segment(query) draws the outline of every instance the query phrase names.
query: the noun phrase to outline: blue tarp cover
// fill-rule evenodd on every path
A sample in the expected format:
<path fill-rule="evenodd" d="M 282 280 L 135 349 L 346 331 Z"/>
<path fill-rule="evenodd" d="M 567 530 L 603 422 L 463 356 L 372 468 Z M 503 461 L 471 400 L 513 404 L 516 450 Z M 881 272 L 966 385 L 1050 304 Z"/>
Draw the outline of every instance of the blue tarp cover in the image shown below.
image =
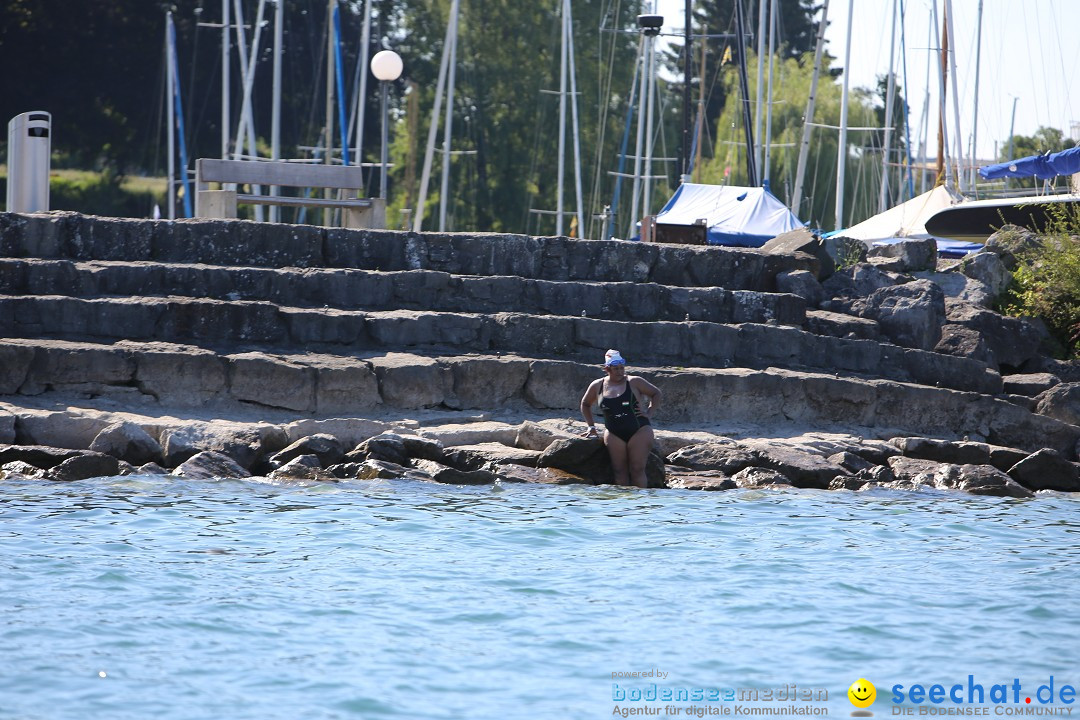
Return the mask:
<path fill-rule="evenodd" d="M 1044 155 L 1029 156 L 1008 162 L 981 167 L 978 171 L 981 177 L 988 180 L 1010 177 L 1029 177 L 1033 176 L 1039 179 L 1048 179 L 1063 175 L 1070 175 L 1080 172 L 1080 148 L 1072 148 L 1060 152 Z"/>
<path fill-rule="evenodd" d="M 763 188 L 759 188 L 683 183 L 656 217 L 656 224 L 692 226 L 698 219 L 705 219 L 707 228 L 707 242 L 712 245 L 759 247 L 776 235 L 805 226 L 794 214 L 774 196 Z"/>

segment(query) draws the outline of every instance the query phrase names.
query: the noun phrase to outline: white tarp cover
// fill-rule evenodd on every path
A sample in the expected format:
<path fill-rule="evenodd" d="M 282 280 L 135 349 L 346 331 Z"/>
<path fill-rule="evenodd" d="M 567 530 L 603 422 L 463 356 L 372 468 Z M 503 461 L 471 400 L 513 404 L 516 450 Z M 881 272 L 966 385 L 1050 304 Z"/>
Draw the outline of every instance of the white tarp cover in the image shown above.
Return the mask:
<path fill-rule="evenodd" d="M 938 186 L 931 190 L 864 221 L 834 234 L 840 236 L 861 240 L 870 244 L 876 241 L 897 238 L 923 238 L 930 237 L 925 228 L 926 221 L 939 211 L 953 205 L 955 200 L 945 186 Z"/>
<path fill-rule="evenodd" d="M 656 217 L 657 225 L 679 225 L 690 226 L 700 219 L 706 220 L 708 243 L 714 245 L 759 247 L 777 235 L 805 226 L 780 200 L 763 188 L 683 183 Z"/>

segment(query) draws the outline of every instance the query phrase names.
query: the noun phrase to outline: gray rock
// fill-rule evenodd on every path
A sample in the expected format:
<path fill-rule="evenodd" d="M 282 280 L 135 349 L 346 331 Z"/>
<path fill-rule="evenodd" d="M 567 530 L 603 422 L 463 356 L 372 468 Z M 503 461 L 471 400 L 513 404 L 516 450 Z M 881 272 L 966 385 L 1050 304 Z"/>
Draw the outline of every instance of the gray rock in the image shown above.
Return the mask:
<path fill-rule="evenodd" d="M 85 451 L 73 449 L 63 449 L 39 445 L 0 445 L 0 464 L 16 461 L 22 461 L 42 469 L 47 470 L 52 468 L 71 458 L 81 455 Z"/>
<path fill-rule="evenodd" d="M 970 303 L 959 301 L 948 301 L 946 316 L 949 323 L 964 326 L 976 331 L 983 337 L 990 348 L 998 365 L 1017 368 L 1037 354 L 1042 337 L 1037 327 L 1023 319 L 1003 316 L 987 309 Z"/>
<path fill-rule="evenodd" d="M 542 451 L 534 451 L 511 447 L 498 443 L 482 443 L 472 445 L 458 446 L 447 449 L 443 463 L 462 470 L 469 470 L 488 469 L 497 472 L 498 466 L 510 464 L 536 467 Z"/>
<path fill-rule="evenodd" d="M 899 260 L 897 270 L 903 271 L 916 270 L 931 270 L 935 268 L 937 263 L 937 248 L 936 241 L 932 238 L 925 239 L 907 239 L 894 243 L 872 246 L 867 254 L 869 258 L 885 258 Z"/>
<path fill-rule="evenodd" d="M 220 452 L 212 451 L 201 451 L 192 456 L 173 470 L 172 474 L 181 477 L 194 480 L 201 479 L 236 479 L 250 477 L 250 473 L 232 458 Z"/>
<path fill-rule="evenodd" d="M 954 271 L 942 272 L 933 272 L 925 271 L 912 274 L 918 279 L 928 280 L 940 286 L 947 299 L 959 300 L 989 308 L 993 303 L 995 297 L 983 282 Z"/>
<path fill-rule="evenodd" d="M 570 433 L 561 431 L 530 421 L 524 421 L 518 428 L 514 444 L 518 448 L 529 450 L 544 451 L 555 439 L 564 439 L 575 436 Z M 583 431 L 585 426 L 581 426 Z"/>
<path fill-rule="evenodd" d="M 386 461 L 401 466 L 409 466 L 409 454 L 406 449 L 403 437 L 395 433 L 386 432 L 368 439 L 361 443 L 353 450 L 346 454 L 343 459 L 347 462 L 362 462 L 369 459 Z"/>
<path fill-rule="evenodd" d="M 821 277 L 828 277 L 833 271 L 835 263 L 835 258 L 831 256 L 823 240 L 805 228 L 799 228 L 783 233 L 766 242 L 760 249 L 764 253 L 788 255 L 798 252 L 805 253 L 815 258 L 820 269 L 817 274 Z"/>
<path fill-rule="evenodd" d="M 868 246 L 863 241 L 846 237 L 833 235 L 827 238 L 821 238 L 821 242 L 836 268 L 850 267 L 855 264 L 865 262 L 867 258 Z"/>
<path fill-rule="evenodd" d="M 1026 374 L 1015 374 L 1003 376 L 1004 392 L 1031 397 L 1035 397 L 1049 389 L 1062 383 L 1059 378 L 1049 373 L 1030 373 Z"/>
<path fill-rule="evenodd" d="M 1058 384 L 1039 394 L 1036 398 L 1036 412 L 1072 425 L 1080 425 L 1080 382 L 1071 382 Z"/>
<path fill-rule="evenodd" d="M 230 393 L 235 399 L 266 406 L 304 412 L 310 412 L 316 410 L 315 391 L 316 372 L 312 368 L 259 352 L 251 352 L 228 356 Z"/>
<path fill-rule="evenodd" d="M 4 410 L 0 410 L 0 445 L 13 443 L 16 438 L 16 416 Z"/>
<path fill-rule="evenodd" d="M 1017 483 L 1005 473 L 989 465 L 974 465 L 970 464 L 960 465 L 949 464 L 941 466 L 934 476 L 934 486 L 941 489 L 956 489 L 976 495 L 1022 498 L 1033 497 L 1032 493 Z"/>
<path fill-rule="evenodd" d="M 119 471 L 118 461 L 115 457 L 101 453 L 86 451 L 74 457 L 69 458 L 48 471 L 46 477 L 51 480 L 64 481 L 76 481 L 99 477 L 109 477 L 117 475 Z"/>
<path fill-rule="evenodd" d="M 856 476 L 842 475 L 834 478 L 830 483 L 828 489 L 833 490 L 846 490 L 857 491 L 862 489 L 870 483 L 867 479 Z"/>
<path fill-rule="evenodd" d="M 503 465 L 498 468 L 497 475 L 500 481 L 518 483 L 530 483 L 560 485 L 581 484 L 593 484 L 590 480 L 561 469 L 549 467 L 545 468 L 539 468 L 520 465 Z"/>
<path fill-rule="evenodd" d="M 824 290 L 821 284 L 813 274 L 804 270 L 794 270 L 780 273 L 776 277 L 777 291 L 781 293 L 790 293 L 804 298 L 809 306 L 816 307 L 824 298 Z"/>
<path fill-rule="evenodd" d="M 1008 470 L 1008 475 L 1026 488 L 1033 490 L 1055 490 L 1067 492 L 1080 492 L 1080 475 L 1076 466 L 1051 449 L 1042 449 L 1028 456 Z"/>
<path fill-rule="evenodd" d="M 760 460 L 758 464 L 783 473 L 795 487 L 806 488 L 827 489 L 831 480 L 838 475 L 847 474 L 845 468 L 819 455 L 782 445 L 774 445 L 765 449 L 758 449 Z"/>
<path fill-rule="evenodd" d="M 695 470 L 715 471 L 727 475 L 731 475 L 751 465 L 759 464 L 760 458 L 758 454 L 740 446 L 709 442 L 686 446 L 669 455 L 665 460 L 669 464 Z"/>
<path fill-rule="evenodd" d="M 89 450 L 110 455 L 137 465 L 163 460 L 163 451 L 159 442 L 140 426 L 131 422 L 113 423 L 101 431 L 90 445 Z"/>
<path fill-rule="evenodd" d="M 140 467 L 135 468 L 135 474 L 144 475 L 168 475 L 169 471 L 154 462 L 150 462 L 139 466 Z"/>
<path fill-rule="evenodd" d="M 211 451 L 228 456 L 245 468 L 251 468 L 267 448 L 264 445 L 264 439 L 273 435 L 267 428 L 253 429 L 247 426 L 239 426 L 227 424 L 202 423 L 179 426 L 162 431 L 161 438 L 165 464 L 169 467 L 177 466 L 202 451 Z"/>
<path fill-rule="evenodd" d="M 780 487 L 791 487 L 792 483 L 788 477 L 779 471 L 758 467 L 748 467 L 736 473 L 732 479 L 738 488 L 749 489 Z"/>
<path fill-rule="evenodd" d="M 880 333 L 879 324 L 873 320 L 846 314 L 821 310 L 812 310 L 806 312 L 806 322 L 805 326 L 808 331 L 817 335 L 854 339 L 878 340 Z"/>
<path fill-rule="evenodd" d="M 412 461 L 412 466 L 430 475 L 434 481 L 446 484 L 461 485 L 481 485 L 494 483 L 498 478 L 494 473 L 485 470 L 465 471 L 460 470 L 432 461 L 419 459 Z"/>
<path fill-rule="evenodd" d="M 986 285 L 991 295 L 995 298 L 1003 293 L 1012 281 L 1012 274 L 998 255 L 992 252 L 985 251 L 972 254 L 964 258 L 956 268 L 964 275 L 979 281 Z"/>
<path fill-rule="evenodd" d="M 0 479 L 31 478 L 44 478 L 48 471 L 21 460 L 13 460 L 0 465 Z"/>
<path fill-rule="evenodd" d="M 668 488 L 701 491 L 719 491 L 735 489 L 739 486 L 733 479 L 722 474 L 685 474 L 677 472 L 682 468 L 673 468 L 672 472 L 668 474 Z"/>
<path fill-rule="evenodd" d="M 270 457 L 267 462 L 272 469 L 281 468 L 297 457 L 306 456 L 313 456 L 317 458 L 323 468 L 341 462 L 345 454 L 345 450 L 337 438 L 328 434 L 315 434 L 296 441 Z"/>
<path fill-rule="evenodd" d="M 537 467 L 555 467 L 573 472 L 577 468 L 593 459 L 600 452 L 607 453 L 602 441 L 597 438 L 579 438 L 556 439 L 544 450 L 537 460 Z"/>
<path fill-rule="evenodd" d="M 407 434 L 401 434 L 400 437 L 406 455 L 411 458 L 425 459 L 443 463 L 445 452 L 443 443 L 436 439 Z"/>
<path fill-rule="evenodd" d="M 1006 268 L 1010 271 L 1015 271 L 1019 265 L 1019 259 L 1028 253 L 1042 247 L 1042 242 L 1039 237 L 1027 229 L 1013 225 L 1005 225 L 990 236 L 984 245 L 984 250 L 998 255 Z"/>
<path fill-rule="evenodd" d="M 414 469 L 381 460 L 369 459 L 359 463 L 341 463 L 330 466 L 327 470 L 339 478 L 352 478 L 364 480 L 385 479 L 399 479 L 409 474 Z"/>
<path fill-rule="evenodd" d="M 908 488 L 916 488 L 922 485 L 935 486 L 934 476 L 943 465 L 935 461 L 901 456 L 895 456 L 888 459 L 888 465 L 896 479 L 895 483 L 900 483 L 899 487 Z"/>
<path fill-rule="evenodd" d="M 960 357 L 970 358 L 982 362 L 994 370 L 998 367 L 995 357 L 988 343 L 978 331 L 962 325 L 947 323 L 941 327 L 941 337 L 934 349 L 935 352 Z"/>
<path fill-rule="evenodd" d="M 829 456 L 826 460 L 831 464 L 839 466 L 849 473 L 856 473 L 876 467 L 873 463 L 853 453 L 846 451 L 842 451 Z"/>
<path fill-rule="evenodd" d="M 965 441 L 949 441 L 920 437 L 901 437 L 892 439 L 893 444 L 907 457 L 934 461 L 939 463 L 989 465 L 991 457 L 990 446 L 984 443 Z"/>
<path fill-rule="evenodd" d="M 442 403 L 451 390 L 453 382 L 452 375 L 436 361 L 432 359 L 394 353 L 388 353 L 370 360 L 378 381 L 379 390 L 383 403 L 396 408 L 420 408 L 436 406 Z"/>
<path fill-rule="evenodd" d="M 315 455 L 300 455 L 292 458 L 280 466 L 268 473 L 267 477 L 272 480 L 307 480 L 325 482 L 338 482 L 338 477 L 330 471 L 323 469 L 320 458 Z"/>
<path fill-rule="evenodd" d="M 851 267 L 840 270 L 835 273 L 823 283 L 823 288 L 827 297 L 866 297 L 878 289 L 889 287 L 903 281 L 904 277 L 898 274 L 882 270 L 868 263 L 860 263 Z"/>
<path fill-rule="evenodd" d="M 943 291 L 934 283 L 923 279 L 899 285 L 880 288 L 869 295 L 859 309 L 859 315 L 877 320 L 883 333 L 899 346 L 928 350 L 934 348 L 941 336 L 941 326 L 945 319 L 945 303 Z"/>

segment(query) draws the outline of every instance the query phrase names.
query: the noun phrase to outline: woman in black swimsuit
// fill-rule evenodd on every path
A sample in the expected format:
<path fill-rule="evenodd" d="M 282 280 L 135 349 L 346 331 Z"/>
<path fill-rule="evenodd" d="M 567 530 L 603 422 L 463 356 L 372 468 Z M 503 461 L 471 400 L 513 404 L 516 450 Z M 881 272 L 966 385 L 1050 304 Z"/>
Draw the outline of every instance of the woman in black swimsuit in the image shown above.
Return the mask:
<path fill-rule="evenodd" d="M 580 408 L 588 427 L 586 437 L 593 437 L 598 434 L 593 419 L 592 408 L 598 401 L 604 417 L 605 428 L 604 441 L 608 449 L 614 471 L 616 485 L 632 484 L 641 487 L 647 487 L 645 466 L 655 438 L 649 419 L 658 406 L 661 396 L 660 390 L 642 377 L 626 375 L 626 362 L 617 350 L 609 350 L 605 356 L 604 370 L 607 376 L 591 383 L 581 401 Z M 643 397 L 648 399 L 647 407 L 643 405 Z"/>

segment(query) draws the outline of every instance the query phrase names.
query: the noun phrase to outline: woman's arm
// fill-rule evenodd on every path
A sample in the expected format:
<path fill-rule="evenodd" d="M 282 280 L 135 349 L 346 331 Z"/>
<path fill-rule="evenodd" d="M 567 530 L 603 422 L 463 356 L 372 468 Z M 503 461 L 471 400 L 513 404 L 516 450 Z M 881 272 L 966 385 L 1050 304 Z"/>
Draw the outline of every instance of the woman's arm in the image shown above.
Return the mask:
<path fill-rule="evenodd" d="M 633 390 L 641 396 L 647 397 L 649 401 L 648 409 L 642 407 L 642 411 L 645 417 L 651 417 L 659 406 L 662 397 L 662 393 L 658 387 L 639 376 L 632 376 L 627 379 Z"/>
<path fill-rule="evenodd" d="M 592 406 L 596 403 L 598 395 L 598 389 L 603 379 L 591 382 L 582 398 L 580 404 L 580 410 L 585 421 L 588 427 L 584 435 L 587 437 L 598 435 L 594 422 L 592 411 Z"/>

